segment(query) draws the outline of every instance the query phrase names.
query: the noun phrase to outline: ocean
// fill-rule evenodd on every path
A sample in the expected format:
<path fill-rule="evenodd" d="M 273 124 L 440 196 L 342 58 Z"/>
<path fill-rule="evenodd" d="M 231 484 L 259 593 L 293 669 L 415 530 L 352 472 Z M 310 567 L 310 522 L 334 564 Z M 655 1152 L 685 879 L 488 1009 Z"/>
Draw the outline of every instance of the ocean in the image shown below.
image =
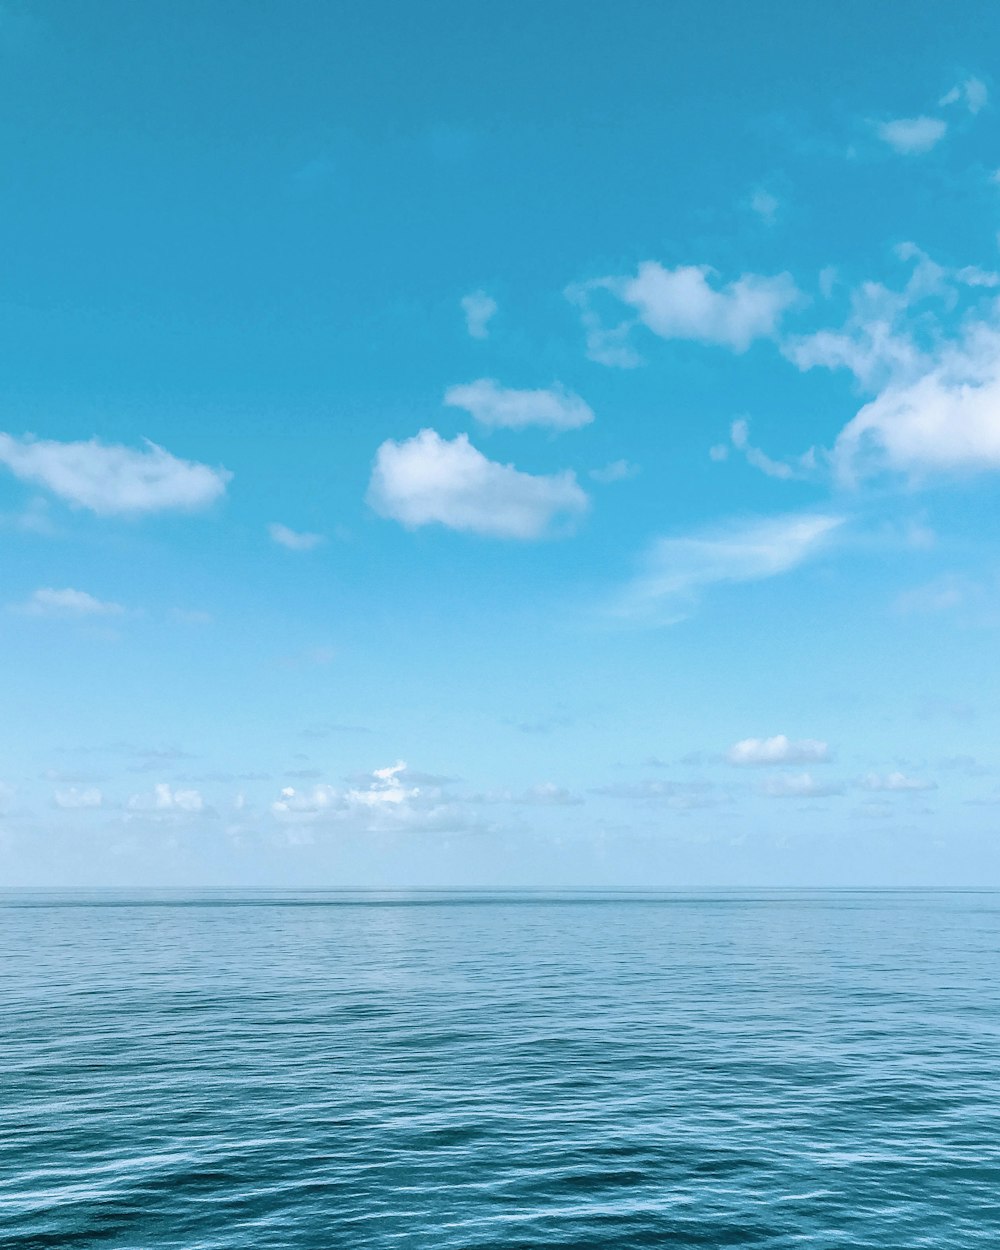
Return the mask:
<path fill-rule="evenodd" d="M 1000 894 L 994 892 L 740 891 L 635 895 L 10 892 L 0 893 L 0 1243 L 5 1249 L 55 1247 L 214 1250 L 376 1248 L 500 1250 L 584 1247 L 939 1248 L 973 1249 L 1000 1245 Z"/>

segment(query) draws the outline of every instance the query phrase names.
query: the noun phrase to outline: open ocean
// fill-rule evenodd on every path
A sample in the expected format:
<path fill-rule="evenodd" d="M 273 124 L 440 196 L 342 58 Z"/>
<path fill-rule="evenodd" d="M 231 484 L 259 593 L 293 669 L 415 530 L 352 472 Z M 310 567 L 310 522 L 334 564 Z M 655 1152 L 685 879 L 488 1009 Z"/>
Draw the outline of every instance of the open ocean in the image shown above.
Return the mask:
<path fill-rule="evenodd" d="M 1000 1246 L 1000 894 L 992 892 L 727 892 L 651 895 L 6 893 L 0 894 L 0 1246 L 260 1250 L 265 1247 L 526 1250 L 546 1247 L 983 1248 Z"/>

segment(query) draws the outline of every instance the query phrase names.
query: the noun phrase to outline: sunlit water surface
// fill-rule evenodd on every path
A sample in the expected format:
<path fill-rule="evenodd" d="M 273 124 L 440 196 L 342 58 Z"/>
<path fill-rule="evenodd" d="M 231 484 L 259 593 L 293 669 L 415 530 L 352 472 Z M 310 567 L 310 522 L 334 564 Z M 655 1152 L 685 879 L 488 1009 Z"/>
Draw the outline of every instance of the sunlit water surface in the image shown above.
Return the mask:
<path fill-rule="evenodd" d="M 265 1248 L 764 1247 L 994 1248 L 1000 1244 L 1000 895 L 993 893 L 774 893 L 654 896 L 152 895 L 7 893 L 0 895 L 0 1242 L 6 1247 Z"/>

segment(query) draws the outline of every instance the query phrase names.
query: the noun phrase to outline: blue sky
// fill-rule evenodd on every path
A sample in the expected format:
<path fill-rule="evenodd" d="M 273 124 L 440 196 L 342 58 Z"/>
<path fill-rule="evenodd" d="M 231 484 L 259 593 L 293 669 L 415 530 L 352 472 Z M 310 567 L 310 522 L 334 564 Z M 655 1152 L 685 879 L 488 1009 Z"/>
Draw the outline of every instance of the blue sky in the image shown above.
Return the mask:
<path fill-rule="evenodd" d="M 0 751 L 0 859 L 6 884 L 279 885 L 338 887 L 1000 884 L 1000 548 L 1000 133 L 996 82 L 1000 13 L 993 5 L 596 4 L 26 3 L 0 2 L 2 189 L 0 196 L 0 528 L 5 656 Z"/>

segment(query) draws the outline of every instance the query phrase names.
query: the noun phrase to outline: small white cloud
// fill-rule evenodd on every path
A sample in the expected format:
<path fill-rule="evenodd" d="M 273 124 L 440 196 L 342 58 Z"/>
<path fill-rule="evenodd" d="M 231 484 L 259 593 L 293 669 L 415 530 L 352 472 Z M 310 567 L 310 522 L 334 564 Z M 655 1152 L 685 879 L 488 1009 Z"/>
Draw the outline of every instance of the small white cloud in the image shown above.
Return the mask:
<path fill-rule="evenodd" d="M 785 311 L 799 298 L 799 292 L 789 273 L 767 276 L 746 274 L 723 286 L 715 285 L 716 271 L 705 265 L 682 265 L 670 270 L 654 261 L 641 262 L 635 275 L 605 277 L 568 287 L 565 295 L 580 308 L 587 336 L 588 356 L 600 363 L 630 368 L 642 362 L 628 341 L 633 327 L 641 323 L 661 338 L 689 340 L 728 347 L 735 352 L 744 352 L 754 340 L 773 336 Z M 635 316 L 608 327 L 595 308 L 595 300 L 611 298 L 633 310 Z"/>
<path fill-rule="evenodd" d="M 344 788 L 322 783 L 307 789 L 285 787 L 271 807 L 272 815 L 284 826 L 324 826 L 367 833 L 384 833 L 411 831 L 460 831 L 476 825 L 461 805 L 449 799 L 438 785 L 419 783 L 408 775 L 407 765 L 401 761 L 393 765 L 377 769 L 353 785 Z"/>
<path fill-rule="evenodd" d="M 794 480 L 808 477 L 814 472 L 817 466 L 815 449 L 811 448 L 803 454 L 788 461 L 775 460 L 758 448 L 753 446 L 749 440 L 749 421 L 745 418 L 734 420 L 731 426 L 730 435 L 733 446 L 742 453 L 748 463 L 768 476 L 784 480 Z"/>
<path fill-rule="evenodd" d="M 640 472 L 639 467 L 624 459 L 620 459 L 611 462 L 601 468 L 590 470 L 589 477 L 600 484 L 609 484 L 632 479 Z"/>
<path fill-rule="evenodd" d="M 821 740 L 812 739 L 790 740 L 786 735 L 777 735 L 770 738 L 748 738 L 735 743 L 726 754 L 728 762 L 737 766 L 767 766 L 827 762 L 830 757 L 828 744 Z"/>
<path fill-rule="evenodd" d="M 533 539 L 543 537 L 560 517 L 569 523 L 586 513 L 590 501 L 571 471 L 539 477 L 490 460 L 473 447 L 464 433 L 448 441 L 431 429 L 426 429 L 405 442 L 385 441 L 377 451 L 367 497 L 375 511 L 410 528 L 431 524 L 493 537 Z"/>
<path fill-rule="evenodd" d="M 937 789 L 936 783 L 930 780 L 910 777 L 899 771 L 895 771 L 885 775 L 870 773 L 862 779 L 861 786 L 868 791 L 877 792 L 919 792 Z"/>
<path fill-rule="evenodd" d="M 489 333 L 488 324 L 498 310 L 497 302 L 482 290 L 477 290 L 463 297 L 461 301 L 461 306 L 465 316 L 467 332 L 473 338 L 481 340 L 487 338 Z"/>
<path fill-rule="evenodd" d="M 634 622 L 657 625 L 674 623 L 686 616 L 703 591 L 714 585 L 753 582 L 788 573 L 820 552 L 844 521 L 843 517 L 803 513 L 773 518 L 731 523 L 727 526 L 691 536 L 659 539 L 647 553 L 642 572 L 626 587 L 613 609 L 614 614 Z"/>
<path fill-rule="evenodd" d="M 469 384 L 452 386 L 444 394 L 444 404 L 465 410 L 477 421 L 486 427 L 520 429 L 530 426 L 539 426 L 555 430 L 570 430 L 589 424 L 594 420 L 594 414 L 585 401 L 559 384 L 547 389 L 521 390 L 500 387 L 495 380 L 483 378 Z"/>
<path fill-rule="evenodd" d="M 54 804 L 61 809 L 97 809 L 102 807 L 103 803 L 102 791 L 96 785 L 86 787 L 70 787 L 56 790 L 53 797 Z"/>
<path fill-rule="evenodd" d="M 977 115 L 988 102 L 989 94 L 986 84 L 981 80 L 971 76 L 950 89 L 939 101 L 939 105 L 943 107 L 955 104 L 963 104 L 972 115 Z"/>
<path fill-rule="evenodd" d="M 201 813 L 206 809 L 201 792 L 195 789 L 174 789 L 167 783 L 157 783 L 150 794 L 136 794 L 131 796 L 128 802 L 128 807 L 131 811 L 164 814 L 190 814 Z"/>
<path fill-rule="evenodd" d="M 761 785 L 760 792 L 768 797 L 777 798 L 815 798 L 836 796 L 843 793 L 843 786 L 836 783 L 820 783 L 808 773 L 780 775 L 769 779 Z"/>
<path fill-rule="evenodd" d="M 779 206 L 777 198 L 765 189 L 758 188 L 753 193 L 750 199 L 750 208 L 765 224 L 770 225 L 774 224 Z"/>
<path fill-rule="evenodd" d="M 268 532 L 272 540 L 277 544 L 293 551 L 307 551 L 315 548 L 324 542 L 323 534 L 304 532 L 297 532 L 282 524 L 275 522 L 268 525 Z"/>
<path fill-rule="evenodd" d="M 879 123 L 876 128 L 879 138 L 899 154 L 909 155 L 922 154 L 931 150 L 946 135 L 947 125 L 942 119 L 925 116 L 897 119 Z"/>
<path fill-rule="evenodd" d="M 13 610 L 25 615 L 78 618 L 122 615 L 125 610 L 121 604 L 100 600 L 86 592 L 73 589 L 40 588 L 34 592 L 26 602 L 12 606 Z"/>
<path fill-rule="evenodd" d="M 132 515 L 175 510 L 188 511 L 207 507 L 221 497 L 233 475 L 227 470 L 180 459 L 150 441 L 142 451 L 119 445 L 107 445 L 96 440 L 72 442 L 19 438 L 0 432 L 0 461 L 22 480 L 44 488 L 71 505 L 88 509 L 99 515 Z"/>

